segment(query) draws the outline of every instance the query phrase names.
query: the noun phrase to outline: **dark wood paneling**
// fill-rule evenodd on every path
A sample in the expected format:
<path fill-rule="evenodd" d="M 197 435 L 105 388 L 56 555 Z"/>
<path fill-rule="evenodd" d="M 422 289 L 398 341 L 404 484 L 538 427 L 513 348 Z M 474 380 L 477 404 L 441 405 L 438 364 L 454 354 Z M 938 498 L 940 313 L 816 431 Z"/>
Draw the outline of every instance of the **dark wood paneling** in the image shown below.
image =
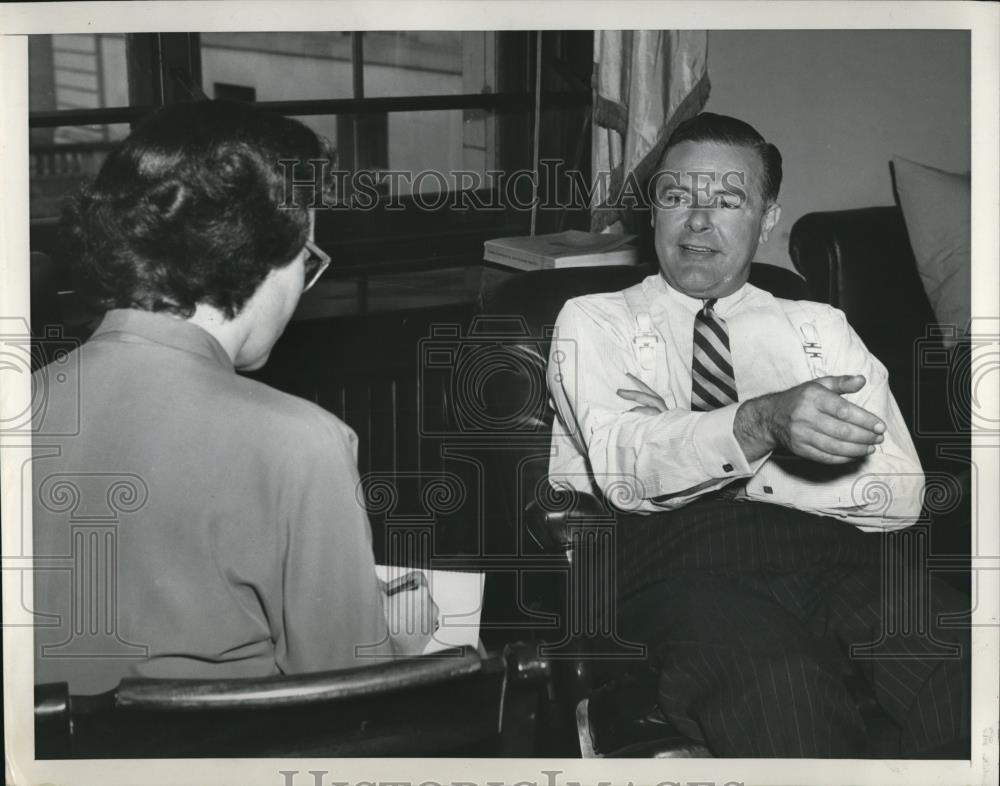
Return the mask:
<path fill-rule="evenodd" d="M 448 439 L 447 375 L 436 374 L 427 385 L 423 379 L 420 352 L 421 340 L 430 336 L 433 324 L 467 325 L 471 314 L 471 303 L 415 311 L 372 314 L 292 323 L 279 341 L 266 367 L 252 376 L 272 386 L 315 402 L 340 418 L 359 434 L 359 472 L 364 483 L 391 487 L 397 501 L 388 509 L 369 506 L 376 557 L 384 556 L 387 530 L 400 523 L 426 521 L 432 529 L 435 555 L 478 554 L 479 479 L 474 467 L 445 460 L 442 449 Z M 465 501 L 454 509 L 452 492 L 460 494 Z M 422 425 L 433 424 L 436 434 L 421 433 Z"/>

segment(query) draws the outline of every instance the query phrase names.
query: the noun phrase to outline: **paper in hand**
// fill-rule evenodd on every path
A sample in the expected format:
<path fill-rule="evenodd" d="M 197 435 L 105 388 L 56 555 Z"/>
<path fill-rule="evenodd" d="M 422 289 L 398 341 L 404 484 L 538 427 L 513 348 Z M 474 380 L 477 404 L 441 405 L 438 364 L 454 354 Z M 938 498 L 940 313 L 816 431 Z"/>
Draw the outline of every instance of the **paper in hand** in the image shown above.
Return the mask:
<path fill-rule="evenodd" d="M 427 579 L 431 596 L 439 608 L 438 629 L 423 651 L 424 655 L 460 646 L 477 647 L 478 642 L 485 578 L 482 572 L 469 572 L 413 569 L 401 566 L 376 565 L 376 575 L 380 580 L 389 583 L 415 570 L 422 572 Z"/>

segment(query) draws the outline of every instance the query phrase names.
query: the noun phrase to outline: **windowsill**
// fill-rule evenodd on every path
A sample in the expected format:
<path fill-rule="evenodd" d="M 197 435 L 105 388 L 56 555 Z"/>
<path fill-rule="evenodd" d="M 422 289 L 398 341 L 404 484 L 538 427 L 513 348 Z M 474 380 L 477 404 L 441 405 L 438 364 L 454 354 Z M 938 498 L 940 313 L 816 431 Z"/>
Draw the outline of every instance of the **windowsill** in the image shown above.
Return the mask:
<path fill-rule="evenodd" d="M 484 291 L 518 272 L 480 264 L 420 271 L 388 273 L 370 276 L 360 279 L 323 280 L 317 283 L 302 299 L 293 317 L 294 322 L 371 313 L 377 313 L 471 303 Z"/>
<path fill-rule="evenodd" d="M 483 293 L 520 271 L 502 269 L 488 265 L 474 265 L 409 272 L 386 273 L 361 279 L 320 280 L 302 299 L 291 321 L 295 323 L 317 320 L 471 304 Z M 86 309 L 73 292 L 63 292 L 58 297 L 62 325 L 68 334 L 84 340 L 100 321 L 102 314 Z"/>

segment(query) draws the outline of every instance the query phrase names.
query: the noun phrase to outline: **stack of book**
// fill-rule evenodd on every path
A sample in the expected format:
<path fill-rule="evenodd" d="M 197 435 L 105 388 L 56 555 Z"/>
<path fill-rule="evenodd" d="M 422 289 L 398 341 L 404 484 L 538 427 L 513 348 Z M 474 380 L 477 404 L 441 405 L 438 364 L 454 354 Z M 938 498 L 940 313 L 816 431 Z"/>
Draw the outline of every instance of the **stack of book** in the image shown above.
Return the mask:
<path fill-rule="evenodd" d="M 627 235 L 591 233 L 577 230 L 567 230 L 562 232 L 532 236 L 500 238 L 486 241 L 484 245 L 484 261 L 522 270 L 533 270 L 566 267 L 639 264 L 638 249 L 629 243 L 637 236 Z"/>

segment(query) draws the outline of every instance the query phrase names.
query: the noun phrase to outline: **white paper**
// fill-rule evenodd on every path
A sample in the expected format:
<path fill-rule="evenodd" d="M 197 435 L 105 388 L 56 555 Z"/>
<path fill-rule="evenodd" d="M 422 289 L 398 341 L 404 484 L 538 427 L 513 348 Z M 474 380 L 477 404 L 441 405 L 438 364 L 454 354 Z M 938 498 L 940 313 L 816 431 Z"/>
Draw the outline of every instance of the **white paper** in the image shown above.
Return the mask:
<path fill-rule="evenodd" d="M 423 651 L 424 655 L 460 646 L 477 648 L 485 578 L 483 573 L 420 569 L 397 566 L 376 565 L 376 574 L 379 579 L 388 583 L 414 571 L 422 572 L 427 579 L 431 595 L 439 610 L 438 620 L 439 628 Z"/>

